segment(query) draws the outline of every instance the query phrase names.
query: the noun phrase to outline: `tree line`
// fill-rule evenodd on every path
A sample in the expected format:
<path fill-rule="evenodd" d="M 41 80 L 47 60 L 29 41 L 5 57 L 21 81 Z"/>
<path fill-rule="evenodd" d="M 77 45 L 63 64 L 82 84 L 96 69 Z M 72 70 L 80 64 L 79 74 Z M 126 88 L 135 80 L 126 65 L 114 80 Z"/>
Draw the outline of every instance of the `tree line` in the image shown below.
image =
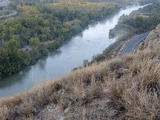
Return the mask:
<path fill-rule="evenodd" d="M 73 2 L 68 3 L 64 2 L 52 3 L 54 1 L 48 1 L 49 3 L 43 5 L 41 4 L 35 5 L 25 4 L 29 0 L 24 0 L 24 6 L 22 6 L 17 3 L 15 8 L 18 12 L 18 17 L 14 19 L 10 19 L 5 23 L 0 25 L 0 79 L 13 74 L 24 68 L 24 67 L 36 62 L 41 56 L 45 56 L 48 52 L 56 49 L 62 45 L 64 41 L 68 40 L 74 35 L 80 32 L 89 24 L 102 19 L 118 11 L 119 7 L 117 4 L 104 2 L 102 3 L 92 3 L 88 2 L 84 3 L 71 3 Z M 29 2 L 34 2 L 33 0 Z"/>

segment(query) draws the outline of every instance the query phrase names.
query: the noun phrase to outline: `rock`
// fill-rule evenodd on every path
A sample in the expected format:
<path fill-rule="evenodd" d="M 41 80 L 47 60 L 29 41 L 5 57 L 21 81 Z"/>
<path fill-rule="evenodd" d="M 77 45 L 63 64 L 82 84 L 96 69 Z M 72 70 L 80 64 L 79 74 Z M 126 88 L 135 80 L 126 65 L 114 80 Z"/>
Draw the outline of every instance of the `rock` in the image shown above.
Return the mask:
<path fill-rule="evenodd" d="M 117 70 L 116 74 L 116 78 L 118 78 L 118 79 L 122 77 L 124 74 L 128 72 L 128 69 L 121 68 Z"/>
<path fill-rule="evenodd" d="M 115 115 L 119 112 L 116 110 L 111 110 L 107 112 L 108 117 L 117 116 Z"/>
<path fill-rule="evenodd" d="M 122 68 L 120 68 L 117 72 L 117 73 L 124 74 L 128 72 L 128 69 Z"/>
<path fill-rule="evenodd" d="M 156 29 L 160 29 L 160 24 L 158 25 L 157 25 Z"/>
<path fill-rule="evenodd" d="M 155 63 L 160 63 L 160 59 L 156 58 L 154 58 L 153 61 Z"/>
<path fill-rule="evenodd" d="M 70 108 L 69 107 L 64 110 L 64 114 L 67 114 L 69 112 Z"/>

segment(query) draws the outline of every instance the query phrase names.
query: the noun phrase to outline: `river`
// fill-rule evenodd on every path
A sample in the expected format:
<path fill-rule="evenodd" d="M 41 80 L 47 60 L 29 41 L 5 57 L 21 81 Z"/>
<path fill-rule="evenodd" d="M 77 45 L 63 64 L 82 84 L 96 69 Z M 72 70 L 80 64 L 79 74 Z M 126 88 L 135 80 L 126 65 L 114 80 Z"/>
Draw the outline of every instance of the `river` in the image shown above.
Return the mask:
<path fill-rule="evenodd" d="M 0 81 L 0 97 L 5 97 L 13 95 L 30 89 L 34 86 L 39 84 L 43 84 L 47 81 L 52 80 L 56 78 L 62 77 L 72 71 L 73 68 L 83 65 L 83 61 L 86 60 L 91 61 L 92 57 L 98 54 L 103 52 L 103 50 L 116 41 L 116 38 L 112 39 L 109 39 L 109 31 L 114 28 L 117 24 L 119 19 L 122 15 L 129 15 L 132 11 L 137 10 L 144 7 L 145 6 L 134 5 L 121 10 L 116 14 L 112 17 L 105 20 L 97 23 L 93 25 L 91 25 L 80 34 L 76 36 L 75 36 L 55 52 L 49 54 L 48 58 L 41 59 L 34 65 L 29 67 L 18 73 L 12 76 Z"/>

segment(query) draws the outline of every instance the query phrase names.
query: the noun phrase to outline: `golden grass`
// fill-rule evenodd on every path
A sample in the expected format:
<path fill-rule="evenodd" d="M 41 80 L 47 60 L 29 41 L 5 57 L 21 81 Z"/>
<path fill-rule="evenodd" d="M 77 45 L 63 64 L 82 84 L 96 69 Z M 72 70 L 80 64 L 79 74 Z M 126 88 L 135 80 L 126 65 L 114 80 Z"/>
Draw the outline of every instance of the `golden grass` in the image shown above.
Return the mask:
<path fill-rule="evenodd" d="M 71 11 L 75 11 L 77 10 L 87 12 L 91 11 L 96 14 L 97 12 L 98 11 L 103 9 L 101 8 L 107 8 L 109 10 L 115 7 L 115 5 L 117 5 L 116 3 L 110 2 L 85 2 L 74 0 L 69 0 L 65 1 L 67 0 L 62 1 L 64 0 L 60 1 L 56 3 L 51 3 L 45 4 L 48 6 L 60 11 L 66 9 L 66 8 Z M 39 14 L 38 8 L 35 6 L 29 6 L 25 5 L 27 6 L 18 6 L 19 9 L 22 9 L 23 13 L 22 15 L 25 16 L 31 16 Z"/>
<path fill-rule="evenodd" d="M 83 3 L 79 2 L 69 2 L 63 1 L 65 2 L 61 2 L 49 4 L 50 5 L 56 7 L 69 6 L 75 6 L 84 7 L 88 7 L 93 6 L 91 7 L 101 6 L 106 7 L 104 6 L 109 5 L 110 2 L 87 2 Z"/>
<path fill-rule="evenodd" d="M 102 9 L 103 8 L 108 8 L 109 11 L 111 7 L 111 9 L 114 7 L 116 7 L 114 6 L 118 4 L 111 2 L 83 2 L 77 1 L 77 2 L 73 0 L 74 1 L 63 1 L 55 3 L 47 4 L 50 6 L 54 8 L 59 9 L 68 8 L 68 9 L 73 11 L 76 10 L 81 10 L 81 11 L 85 9 L 85 11 L 93 11 L 97 12 L 97 11 Z"/>
<path fill-rule="evenodd" d="M 87 104 L 95 99 L 99 99 L 100 100 L 104 97 L 109 97 L 117 106 L 121 106 L 123 113 L 118 117 L 125 119 L 152 120 L 156 120 L 160 119 L 160 56 L 160 47 L 156 47 L 152 50 L 145 50 L 137 53 L 133 55 L 129 55 L 117 58 L 97 64 L 94 64 L 88 67 L 76 70 L 72 72 L 68 75 L 61 79 L 52 81 L 42 86 L 38 86 L 32 89 L 31 91 L 25 92 L 13 97 L 0 99 L 0 119 L 3 120 L 16 118 L 18 116 L 25 118 L 31 119 L 39 113 L 41 108 L 46 105 L 53 103 L 61 106 L 63 112 L 67 108 L 75 107 L 74 104 L 79 104 L 79 107 L 82 107 L 82 116 L 84 120 L 85 118 L 86 111 L 83 104 Z"/>

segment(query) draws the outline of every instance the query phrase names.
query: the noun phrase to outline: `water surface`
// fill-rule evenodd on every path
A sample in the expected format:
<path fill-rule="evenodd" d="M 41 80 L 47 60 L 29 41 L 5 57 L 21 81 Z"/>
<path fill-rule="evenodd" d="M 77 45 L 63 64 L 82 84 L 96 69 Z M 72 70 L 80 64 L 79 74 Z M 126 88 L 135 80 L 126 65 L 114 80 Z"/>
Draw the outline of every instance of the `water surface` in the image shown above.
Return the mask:
<path fill-rule="evenodd" d="M 103 52 L 103 50 L 113 43 L 114 43 L 116 39 L 109 39 L 109 31 L 114 28 L 117 24 L 119 19 L 122 15 L 129 15 L 132 11 L 137 10 L 145 6 L 134 5 L 136 6 L 131 6 L 123 10 L 122 10 L 112 17 L 103 21 L 104 22 L 99 22 L 94 25 L 91 25 L 81 33 L 81 34 L 74 37 L 66 43 L 56 52 L 50 54 L 47 58 L 39 60 L 35 65 L 31 66 L 20 72 L 12 76 L 1 81 L 0 82 L 0 97 L 4 97 L 14 95 L 16 94 L 30 89 L 34 86 L 38 84 L 43 83 L 49 80 L 53 80 L 54 78 L 58 78 L 63 76 L 67 74 L 74 68 L 83 65 L 83 61 L 86 60 L 91 60 L 93 56 L 94 56 Z"/>

